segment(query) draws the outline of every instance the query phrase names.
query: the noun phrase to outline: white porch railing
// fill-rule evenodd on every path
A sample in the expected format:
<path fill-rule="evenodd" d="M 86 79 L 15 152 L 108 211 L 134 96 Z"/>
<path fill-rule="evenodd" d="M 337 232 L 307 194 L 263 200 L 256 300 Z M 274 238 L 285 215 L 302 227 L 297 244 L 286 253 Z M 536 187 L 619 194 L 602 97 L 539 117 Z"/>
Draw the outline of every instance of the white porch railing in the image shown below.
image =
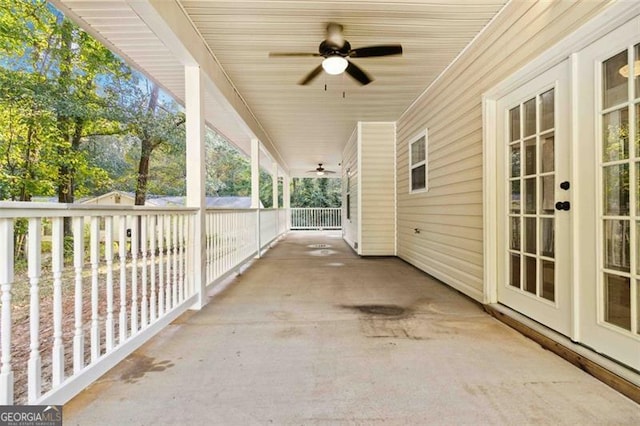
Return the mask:
<path fill-rule="evenodd" d="M 197 299 L 192 260 L 196 210 L 187 208 L 106 207 L 72 206 L 57 204 L 0 202 L 0 405 L 21 404 L 63 404 L 193 305 Z M 278 210 L 207 210 L 205 223 L 206 284 L 213 285 L 253 257 L 286 230 Z M 260 236 L 257 227 L 260 219 Z"/>
<path fill-rule="evenodd" d="M 206 245 L 207 285 L 209 286 L 224 278 L 236 268 L 258 254 L 256 226 L 257 226 L 257 210 L 220 210 L 208 209 L 206 217 Z"/>
<path fill-rule="evenodd" d="M 306 230 L 341 229 L 341 208 L 291 208 L 291 230 Z"/>

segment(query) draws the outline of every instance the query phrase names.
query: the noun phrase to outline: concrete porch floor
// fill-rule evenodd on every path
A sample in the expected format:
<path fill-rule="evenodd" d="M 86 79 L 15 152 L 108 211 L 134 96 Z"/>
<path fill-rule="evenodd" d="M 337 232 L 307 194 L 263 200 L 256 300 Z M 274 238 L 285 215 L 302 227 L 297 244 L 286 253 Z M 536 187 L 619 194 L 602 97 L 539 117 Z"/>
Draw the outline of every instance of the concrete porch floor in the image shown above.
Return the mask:
<path fill-rule="evenodd" d="M 363 424 L 639 424 L 640 406 L 486 314 L 480 306 L 396 258 L 357 258 L 341 239 L 339 233 L 298 232 L 290 234 L 240 276 L 235 279 L 201 311 L 184 315 L 64 407 L 65 424 L 93 425 L 142 425 Z"/>

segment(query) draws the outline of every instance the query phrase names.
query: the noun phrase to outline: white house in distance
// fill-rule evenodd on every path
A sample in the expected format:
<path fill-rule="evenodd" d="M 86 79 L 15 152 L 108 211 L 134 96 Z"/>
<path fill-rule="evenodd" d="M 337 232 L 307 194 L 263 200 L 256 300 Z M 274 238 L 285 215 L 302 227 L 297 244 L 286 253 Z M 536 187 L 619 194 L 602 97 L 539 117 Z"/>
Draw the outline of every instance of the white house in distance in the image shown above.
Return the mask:
<path fill-rule="evenodd" d="M 135 206 L 135 194 L 124 191 L 114 190 L 98 196 L 80 198 L 76 204 L 87 206 Z M 205 199 L 207 208 L 224 209 L 246 209 L 251 208 L 251 197 L 233 196 L 207 196 Z M 150 207 L 167 207 L 184 206 L 186 201 L 184 196 L 151 196 L 145 201 L 145 206 Z M 33 202 L 56 202 L 56 197 L 34 197 Z M 114 218 L 113 228 L 118 230 L 119 224 L 119 217 Z M 90 216 L 85 217 L 85 224 L 90 224 Z M 128 220 L 126 228 L 130 228 Z M 258 204 L 263 207 L 262 201 Z"/>
<path fill-rule="evenodd" d="M 114 190 L 98 196 L 81 198 L 77 203 L 83 205 L 107 205 L 111 206 L 116 205 L 131 206 L 135 206 L 135 194 L 123 191 Z M 205 199 L 207 208 L 237 209 L 244 208 L 251 208 L 251 197 L 231 196 L 207 196 Z M 149 196 L 145 202 L 145 206 L 154 206 L 158 207 L 175 206 L 184 206 L 186 201 L 184 196 Z M 263 208 L 262 203 L 259 204 Z"/>
<path fill-rule="evenodd" d="M 187 207 L 197 210 L 193 238 L 201 245 L 199 229 L 204 228 L 204 125 L 209 124 L 252 157 L 253 171 L 265 166 L 272 175 L 284 177 L 285 192 L 291 177 L 305 176 L 319 163 L 343 176 L 343 237 L 359 254 L 397 256 L 482 304 L 506 321 L 517 323 L 537 335 L 611 371 L 618 381 L 640 384 L 640 42 L 640 1 L 529 1 L 479 0 L 471 2 L 328 1 L 52 0 L 53 5 L 153 79 L 185 106 L 187 129 Z M 322 72 L 321 61 L 336 56 L 350 74 L 330 75 Z M 356 50 L 371 45 L 402 45 L 402 55 L 377 57 L 378 50 Z M 340 47 L 317 53 L 322 40 L 338 38 Z M 326 32 L 328 22 L 340 23 L 343 32 Z M 258 193 L 254 190 L 251 206 L 258 207 Z M 348 40 L 354 50 L 342 51 Z"/>

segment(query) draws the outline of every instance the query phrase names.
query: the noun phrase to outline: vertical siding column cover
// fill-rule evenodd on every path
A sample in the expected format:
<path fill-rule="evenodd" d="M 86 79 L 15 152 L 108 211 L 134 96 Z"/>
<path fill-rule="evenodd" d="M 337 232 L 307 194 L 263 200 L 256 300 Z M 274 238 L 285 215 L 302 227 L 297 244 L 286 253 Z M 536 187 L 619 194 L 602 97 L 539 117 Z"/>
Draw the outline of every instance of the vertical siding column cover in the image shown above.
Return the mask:
<path fill-rule="evenodd" d="M 360 181 L 360 227 L 361 231 L 360 254 L 365 255 L 378 255 L 382 256 L 395 255 L 395 168 L 393 160 L 395 156 L 395 123 L 384 123 L 363 122 L 359 123 L 360 161 L 359 177 Z"/>
<path fill-rule="evenodd" d="M 509 3 L 501 12 L 458 58 L 405 112 L 397 122 L 397 248 L 399 257 L 479 301 L 483 300 L 483 280 L 482 129 L 482 94 L 500 82 L 604 9 L 610 2 L 581 1 L 527 2 L 514 1 Z M 408 168 L 408 143 L 411 137 L 425 128 L 429 128 L 429 192 L 409 195 Z M 422 230 L 418 235 L 413 232 L 414 227 Z"/>
<path fill-rule="evenodd" d="M 357 156 L 357 127 L 352 134 L 343 151 L 342 168 L 342 179 L 343 189 L 342 193 L 343 216 L 342 221 L 343 237 L 348 244 L 357 251 L 358 233 L 358 205 L 357 201 L 358 197 L 358 180 L 359 176 Z M 346 218 L 347 194 L 350 193 L 350 219 Z"/>

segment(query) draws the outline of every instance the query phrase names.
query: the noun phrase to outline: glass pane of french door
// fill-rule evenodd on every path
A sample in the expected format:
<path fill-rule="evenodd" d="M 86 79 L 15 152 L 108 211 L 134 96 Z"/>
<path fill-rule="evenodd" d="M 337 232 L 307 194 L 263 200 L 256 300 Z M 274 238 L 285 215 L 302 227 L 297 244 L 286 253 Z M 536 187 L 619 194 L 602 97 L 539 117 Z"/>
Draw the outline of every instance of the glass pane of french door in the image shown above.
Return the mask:
<path fill-rule="evenodd" d="M 601 140 L 601 233 L 602 243 L 599 301 L 601 321 L 615 327 L 621 332 L 636 335 L 640 332 L 640 145 L 640 92 L 639 88 L 640 64 L 639 60 L 640 48 L 639 44 L 631 48 L 622 50 L 609 58 L 602 63 L 601 102 L 600 108 Z"/>
<path fill-rule="evenodd" d="M 510 188 L 510 202 L 508 207 L 510 227 L 509 266 L 510 286 L 538 299 L 552 302 L 556 301 L 555 246 L 555 195 L 556 178 L 554 133 L 555 129 L 555 89 L 551 88 L 527 99 L 510 109 L 508 115 L 508 145 L 511 161 L 507 187 Z"/>

